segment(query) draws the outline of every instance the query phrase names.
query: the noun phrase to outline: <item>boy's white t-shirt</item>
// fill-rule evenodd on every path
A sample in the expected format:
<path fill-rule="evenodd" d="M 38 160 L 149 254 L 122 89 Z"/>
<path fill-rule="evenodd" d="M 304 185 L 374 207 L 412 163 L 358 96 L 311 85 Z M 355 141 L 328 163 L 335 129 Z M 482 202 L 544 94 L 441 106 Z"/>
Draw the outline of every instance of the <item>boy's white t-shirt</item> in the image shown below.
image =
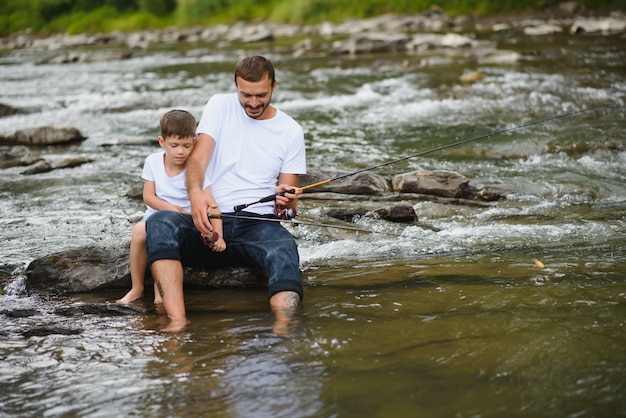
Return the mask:
<path fill-rule="evenodd" d="M 222 213 L 232 212 L 235 205 L 254 202 L 264 197 L 274 194 L 279 174 L 306 174 L 306 160 L 303 128 L 292 118 L 278 109 L 274 117 L 267 120 L 256 120 L 248 116 L 239 101 L 236 93 L 215 95 L 207 102 L 196 132 L 207 134 L 215 140 L 216 144 L 213 155 L 205 174 L 204 186 L 209 185 Z M 260 214 L 270 214 L 275 212 L 275 201 L 253 205 L 245 210 Z"/>
<path fill-rule="evenodd" d="M 165 155 L 165 151 L 152 154 L 146 158 L 141 177 L 145 180 L 150 181 L 155 183 L 156 195 L 161 199 L 174 205 L 181 207 L 187 211 L 191 211 L 186 182 L 186 170 L 184 170 L 176 176 L 171 177 L 167 175 L 164 162 Z M 146 205 L 147 209 L 143 218 L 145 220 L 157 210 Z"/>

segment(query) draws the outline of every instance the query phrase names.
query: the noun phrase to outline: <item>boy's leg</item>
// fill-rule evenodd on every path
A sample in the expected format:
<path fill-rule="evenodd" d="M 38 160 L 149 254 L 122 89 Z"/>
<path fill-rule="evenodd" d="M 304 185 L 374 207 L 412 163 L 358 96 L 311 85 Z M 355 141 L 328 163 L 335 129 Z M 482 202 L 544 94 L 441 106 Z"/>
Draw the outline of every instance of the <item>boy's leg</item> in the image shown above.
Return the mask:
<path fill-rule="evenodd" d="M 143 297 L 145 273 L 147 267 L 146 238 L 146 234 L 145 221 L 139 221 L 134 227 L 131 234 L 130 253 L 130 268 L 131 282 L 132 286 L 130 291 L 122 298 L 116 301 L 118 303 L 130 303 Z"/>

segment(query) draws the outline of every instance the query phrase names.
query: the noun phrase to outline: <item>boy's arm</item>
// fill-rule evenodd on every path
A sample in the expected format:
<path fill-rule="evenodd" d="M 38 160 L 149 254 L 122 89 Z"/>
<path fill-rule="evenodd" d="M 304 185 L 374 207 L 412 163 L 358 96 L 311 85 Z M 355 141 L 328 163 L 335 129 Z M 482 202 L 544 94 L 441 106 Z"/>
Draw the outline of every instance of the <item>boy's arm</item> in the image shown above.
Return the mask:
<path fill-rule="evenodd" d="M 143 200 L 145 204 L 152 208 L 156 210 L 162 210 L 183 211 L 183 208 L 172 204 L 163 200 L 156 195 L 156 191 L 155 182 L 146 180 L 144 183 L 143 192 Z"/>

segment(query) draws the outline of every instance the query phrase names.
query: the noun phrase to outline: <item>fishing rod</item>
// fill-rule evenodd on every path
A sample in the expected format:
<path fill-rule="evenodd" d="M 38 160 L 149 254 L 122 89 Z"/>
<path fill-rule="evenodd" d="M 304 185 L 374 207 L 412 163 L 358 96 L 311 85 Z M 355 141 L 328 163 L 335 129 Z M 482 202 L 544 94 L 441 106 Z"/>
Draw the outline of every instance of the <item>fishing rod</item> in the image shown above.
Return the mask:
<path fill-rule="evenodd" d="M 246 220 L 253 220 L 275 222 L 290 224 L 296 226 L 300 225 L 320 227 L 340 229 L 356 232 L 360 232 L 373 234 L 378 232 L 367 229 L 360 228 L 349 226 L 319 223 L 296 220 L 292 218 L 291 219 L 271 218 L 259 216 L 238 215 L 218 213 L 220 214 L 207 213 L 207 217 L 210 219 L 217 219 L 232 218 Z M 397 234 L 393 234 L 391 235 L 398 236 Z"/>
<path fill-rule="evenodd" d="M 301 192 L 302 191 L 345 178 L 386 166 L 392 165 L 409 159 L 458 146 L 468 143 L 485 139 L 490 139 L 493 137 L 509 132 L 545 123 L 552 121 L 617 105 L 617 102 L 609 102 L 604 104 L 584 109 L 570 112 L 520 125 L 513 126 L 513 127 L 496 131 L 444 145 L 410 155 L 390 161 L 327 179 L 298 188 Z M 248 207 L 257 204 L 273 201 L 279 196 L 283 196 L 287 193 L 293 194 L 297 192 L 295 188 L 289 190 L 267 196 L 257 201 L 249 203 L 234 206 L 234 211 L 239 212 Z"/>

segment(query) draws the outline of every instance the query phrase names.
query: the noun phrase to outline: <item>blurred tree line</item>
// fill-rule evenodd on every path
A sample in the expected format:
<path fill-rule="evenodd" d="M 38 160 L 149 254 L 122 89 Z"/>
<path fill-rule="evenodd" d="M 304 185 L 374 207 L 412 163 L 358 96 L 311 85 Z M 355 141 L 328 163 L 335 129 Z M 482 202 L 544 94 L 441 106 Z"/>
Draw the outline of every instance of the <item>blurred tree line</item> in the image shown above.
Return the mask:
<path fill-rule="evenodd" d="M 207 25 L 219 23 L 232 23 L 239 20 L 266 19 L 278 22 L 308 24 L 326 20 L 338 21 L 350 18 L 365 18 L 387 13 L 421 13 L 435 5 L 439 6 L 450 15 L 460 14 L 483 15 L 503 13 L 534 12 L 558 5 L 562 0 L 367 0 L 0 0 L 0 36 L 5 36 L 12 33 L 27 29 L 43 34 L 59 32 L 65 33 L 127 31 L 170 26 Z M 579 4 L 588 9 L 611 8 L 624 9 L 623 0 L 578 0 Z"/>

